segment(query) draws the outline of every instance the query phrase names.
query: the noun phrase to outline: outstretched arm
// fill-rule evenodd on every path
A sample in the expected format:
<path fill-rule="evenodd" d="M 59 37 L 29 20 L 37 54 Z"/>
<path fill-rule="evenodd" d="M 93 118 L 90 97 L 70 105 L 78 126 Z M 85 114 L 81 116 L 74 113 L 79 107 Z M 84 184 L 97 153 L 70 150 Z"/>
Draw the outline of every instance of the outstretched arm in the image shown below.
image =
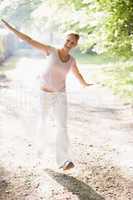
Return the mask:
<path fill-rule="evenodd" d="M 6 26 L 8 29 L 15 33 L 18 37 L 34 47 L 38 49 L 46 52 L 47 54 L 50 50 L 50 46 L 49 48 L 48 45 L 43 44 L 33 39 L 27 35 L 21 32 L 20 32 L 10 25 L 4 20 L 2 18 L 2 21 Z"/>
<path fill-rule="evenodd" d="M 71 70 L 74 75 L 78 80 L 83 87 L 90 86 L 94 84 L 88 83 L 86 82 L 80 72 L 75 62 L 74 64 L 71 68 Z"/>

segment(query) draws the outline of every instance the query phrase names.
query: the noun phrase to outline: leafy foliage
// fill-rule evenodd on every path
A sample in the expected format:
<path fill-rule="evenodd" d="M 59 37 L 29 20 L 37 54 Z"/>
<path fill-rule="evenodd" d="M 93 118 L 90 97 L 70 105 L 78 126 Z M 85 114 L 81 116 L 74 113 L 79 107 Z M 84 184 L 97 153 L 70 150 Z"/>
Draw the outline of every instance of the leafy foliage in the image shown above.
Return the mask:
<path fill-rule="evenodd" d="M 59 32 L 65 32 L 69 30 L 76 31 L 82 36 L 81 45 L 82 50 L 87 51 L 88 49 L 92 49 L 98 53 L 109 52 L 111 56 L 117 55 L 126 58 L 132 57 L 133 53 L 133 1 L 131 0 L 75 0 L 38 0 L 20 0 L 22 1 L 16 0 L 9 1 L 7 0 L 2 0 L 0 7 L 0 15 L 11 21 L 13 21 L 14 25 L 21 26 L 35 24 L 42 24 L 42 22 L 46 21 L 48 26 L 54 29 L 54 30 L 58 29 Z M 45 8 L 45 5 L 50 7 L 52 11 L 52 15 L 47 16 L 43 12 L 42 15 L 39 19 L 32 17 L 33 12 L 40 7 Z"/>
<path fill-rule="evenodd" d="M 42 1 L 43 0 L 28 0 L 30 1 L 24 0 L 20 1 L 18 0 L 14 0 L 10 1 L 6 0 L 3 0 L 3 1 L 0 7 L 0 16 L 1 14 L 2 18 L 6 18 L 8 21 L 8 19 L 14 23 L 17 27 L 24 25 L 24 23 L 27 23 L 27 26 L 31 21 L 31 13 L 39 6 Z"/>
<path fill-rule="evenodd" d="M 100 9 L 107 13 L 107 17 L 105 21 L 104 28 L 105 31 L 106 29 L 107 37 L 105 43 L 107 50 L 114 54 L 114 53 L 120 56 L 128 58 L 132 56 L 133 55 L 133 51 L 132 47 L 133 39 L 133 1 L 131 0 L 111 0 L 113 1 L 105 0 L 99 0 Z"/>

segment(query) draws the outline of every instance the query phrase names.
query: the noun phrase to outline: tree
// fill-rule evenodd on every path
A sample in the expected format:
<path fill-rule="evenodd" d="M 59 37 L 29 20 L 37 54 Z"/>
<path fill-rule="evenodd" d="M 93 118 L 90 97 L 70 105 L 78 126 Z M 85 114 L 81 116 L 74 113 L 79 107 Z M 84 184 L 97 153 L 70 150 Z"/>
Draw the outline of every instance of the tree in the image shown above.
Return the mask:
<path fill-rule="evenodd" d="M 88 0 L 55 0 L 54 2 L 59 5 L 59 7 L 64 7 L 68 6 L 72 11 L 71 18 L 67 19 L 64 19 L 63 24 L 64 31 L 72 28 L 85 37 L 84 45 L 82 45 L 83 49 L 86 49 L 93 46 L 96 51 L 100 53 L 104 52 L 108 52 L 112 55 L 118 55 L 122 57 L 128 58 L 133 55 L 133 17 L 133 1 L 131 0 Z M 73 17 L 75 13 L 78 17 Z"/>
<path fill-rule="evenodd" d="M 133 54 L 133 5 L 133 1 L 131 0 L 75 0 L 38 0 L 21 0 L 21 2 L 18 0 L 11 0 L 13 1 L 3 0 L 0 6 L 0 13 L 2 16 L 6 16 L 16 24 L 14 25 L 28 25 L 28 26 L 32 24 L 38 27 L 42 22 L 43 26 L 42 26 L 45 30 L 45 26 L 51 30 L 56 30 L 59 32 L 64 33 L 69 30 L 75 31 L 79 33 L 82 37 L 81 48 L 85 51 L 90 48 L 94 49 L 98 53 L 108 52 L 112 55 L 118 55 L 127 58 L 131 57 Z M 45 7 L 45 5 L 49 6 L 52 11 L 50 17 L 43 14 L 39 19 L 33 17 L 32 15 L 38 7 Z"/>
<path fill-rule="evenodd" d="M 111 0 L 113 1 L 105 0 L 97 0 L 99 4 L 100 10 L 102 10 L 107 13 L 107 16 L 103 26 L 104 28 L 104 32 L 105 30 L 107 35 L 106 39 L 105 44 L 107 50 L 114 54 L 114 53 L 120 56 L 123 56 L 127 58 L 131 57 L 133 54 L 132 43 L 133 45 L 133 1 L 131 0 Z"/>
<path fill-rule="evenodd" d="M 24 0 L 20 0 L 22 1 L 16 0 L 9 1 L 7 0 L 3 0 L 3 1 L 0 6 L 0 14 L 2 17 L 3 18 L 7 18 L 5 19 L 12 21 L 14 25 L 18 26 L 26 24 L 29 25 L 31 21 L 31 17 L 30 17 L 32 12 L 42 3 L 42 0 L 28 0 L 30 1 Z"/>

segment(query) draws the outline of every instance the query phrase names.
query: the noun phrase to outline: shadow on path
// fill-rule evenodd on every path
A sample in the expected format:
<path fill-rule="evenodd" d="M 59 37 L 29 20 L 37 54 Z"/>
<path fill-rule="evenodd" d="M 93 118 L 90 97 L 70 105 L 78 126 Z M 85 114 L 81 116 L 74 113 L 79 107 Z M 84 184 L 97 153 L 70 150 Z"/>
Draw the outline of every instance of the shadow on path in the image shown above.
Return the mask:
<path fill-rule="evenodd" d="M 105 200 L 105 199 L 89 186 L 83 182 L 69 175 L 64 174 L 57 172 L 54 171 L 50 169 L 45 169 L 45 172 L 56 181 L 63 186 L 70 192 L 72 192 L 72 194 L 77 195 L 79 199 L 80 200 Z"/>
<path fill-rule="evenodd" d="M 9 172 L 5 170 L 5 168 L 1 166 L 0 167 L 0 200 L 4 199 L 3 196 L 5 194 L 7 194 L 8 182 L 7 177 L 9 176 Z"/>

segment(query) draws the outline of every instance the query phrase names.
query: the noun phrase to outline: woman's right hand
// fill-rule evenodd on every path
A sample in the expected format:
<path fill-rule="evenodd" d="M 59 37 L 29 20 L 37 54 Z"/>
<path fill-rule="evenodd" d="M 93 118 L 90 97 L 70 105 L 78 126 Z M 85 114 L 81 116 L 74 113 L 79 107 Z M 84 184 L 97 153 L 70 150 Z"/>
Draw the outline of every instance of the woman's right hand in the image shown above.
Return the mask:
<path fill-rule="evenodd" d="M 6 21 L 2 19 L 3 20 L 1 20 L 8 29 L 13 30 L 13 27 L 9 25 Z"/>

